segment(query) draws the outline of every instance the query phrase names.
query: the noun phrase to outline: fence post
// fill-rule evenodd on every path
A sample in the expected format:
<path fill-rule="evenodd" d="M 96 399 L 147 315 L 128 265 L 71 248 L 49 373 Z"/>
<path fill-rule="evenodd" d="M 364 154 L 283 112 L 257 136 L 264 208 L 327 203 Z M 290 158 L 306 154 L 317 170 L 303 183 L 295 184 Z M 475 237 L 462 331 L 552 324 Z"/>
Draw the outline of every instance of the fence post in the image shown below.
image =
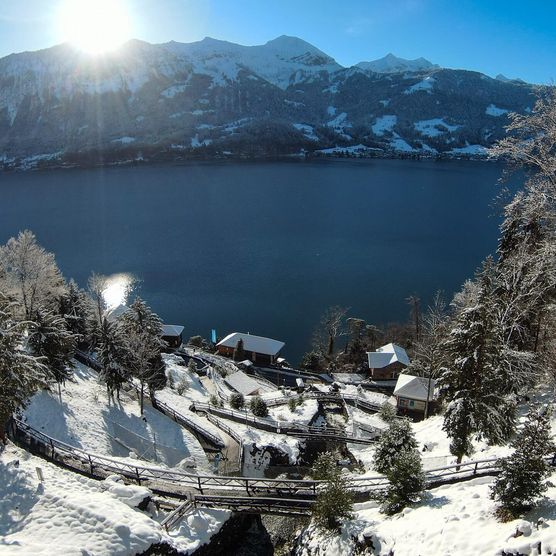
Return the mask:
<path fill-rule="evenodd" d="M 136 466 L 135 468 L 136 478 L 137 482 L 139 485 L 141 484 L 141 480 L 138 468 Z"/>
<path fill-rule="evenodd" d="M 199 490 L 202 495 L 203 493 L 203 491 L 201 482 L 201 478 L 199 477 L 197 477 L 198 485 L 198 490 Z"/>
<path fill-rule="evenodd" d="M 476 464 L 475 462 L 474 470 L 473 474 L 476 475 L 477 473 L 478 465 L 478 461 Z"/>
<path fill-rule="evenodd" d="M 93 464 L 92 459 L 90 454 L 87 454 L 89 462 L 90 468 L 90 472 L 92 476 L 93 474 Z"/>
<path fill-rule="evenodd" d="M 55 459 L 55 451 L 54 444 L 52 439 L 50 439 L 51 453 L 51 458 L 54 459 Z"/>

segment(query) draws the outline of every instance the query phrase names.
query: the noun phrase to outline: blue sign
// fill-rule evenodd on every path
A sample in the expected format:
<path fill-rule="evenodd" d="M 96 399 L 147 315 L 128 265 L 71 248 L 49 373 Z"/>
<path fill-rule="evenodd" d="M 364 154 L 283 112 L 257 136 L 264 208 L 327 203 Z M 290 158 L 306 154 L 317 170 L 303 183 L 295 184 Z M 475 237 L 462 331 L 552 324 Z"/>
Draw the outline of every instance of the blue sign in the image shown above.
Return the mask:
<path fill-rule="evenodd" d="M 217 340 L 216 329 L 212 329 L 211 332 L 211 342 L 215 344 L 217 343 Z"/>

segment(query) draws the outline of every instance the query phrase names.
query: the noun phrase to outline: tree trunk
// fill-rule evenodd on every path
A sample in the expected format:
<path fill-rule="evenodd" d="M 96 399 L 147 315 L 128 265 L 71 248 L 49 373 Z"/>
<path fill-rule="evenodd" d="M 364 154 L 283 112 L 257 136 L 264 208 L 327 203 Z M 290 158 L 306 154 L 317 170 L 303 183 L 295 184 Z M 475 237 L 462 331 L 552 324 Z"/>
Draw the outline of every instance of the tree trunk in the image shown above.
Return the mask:
<path fill-rule="evenodd" d="M 56 383 L 58 384 L 58 390 L 60 405 L 62 402 L 62 397 L 61 388 L 61 384 L 60 382 Z"/>
<path fill-rule="evenodd" d="M 329 357 L 332 356 L 334 349 L 334 336 L 330 335 L 329 336 L 328 347 L 327 354 Z"/>
<path fill-rule="evenodd" d="M 143 415 L 144 411 L 144 383 L 145 382 L 141 381 L 140 396 L 140 414 Z"/>

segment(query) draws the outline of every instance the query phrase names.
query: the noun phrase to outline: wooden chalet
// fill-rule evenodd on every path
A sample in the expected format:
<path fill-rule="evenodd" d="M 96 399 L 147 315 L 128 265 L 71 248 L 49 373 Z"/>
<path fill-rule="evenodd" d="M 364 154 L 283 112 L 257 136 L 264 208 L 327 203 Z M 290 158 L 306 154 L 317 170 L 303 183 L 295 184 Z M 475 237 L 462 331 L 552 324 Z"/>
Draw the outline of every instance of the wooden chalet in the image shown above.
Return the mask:
<path fill-rule="evenodd" d="M 430 415 L 436 409 L 436 398 L 435 393 L 436 381 L 425 377 L 419 377 L 400 373 L 393 393 L 396 399 L 397 407 L 399 414 L 411 416 L 417 418 L 422 418 L 425 413 L 427 402 L 428 401 L 429 407 L 428 414 Z"/>
<path fill-rule="evenodd" d="M 286 344 L 277 340 L 244 333 L 233 332 L 217 343 L 217 349 L 220 354 L 237 359 L 239 356 L 239 352 L 243 352 L 241 356 L 241 360 L 251 360 L 254 364 L 265 365 L 271 365 L 276 363 L 280 352 Z"/>
<path fill-rule="evenodd" d="M 400 374 L 411 362 L 404 348 L 392 343 L 390 343 L 379 348 L 374 352 L 367 352 L 368 364 L 371 377 L 374 380 L 392 380 L 397 379 Z"/>

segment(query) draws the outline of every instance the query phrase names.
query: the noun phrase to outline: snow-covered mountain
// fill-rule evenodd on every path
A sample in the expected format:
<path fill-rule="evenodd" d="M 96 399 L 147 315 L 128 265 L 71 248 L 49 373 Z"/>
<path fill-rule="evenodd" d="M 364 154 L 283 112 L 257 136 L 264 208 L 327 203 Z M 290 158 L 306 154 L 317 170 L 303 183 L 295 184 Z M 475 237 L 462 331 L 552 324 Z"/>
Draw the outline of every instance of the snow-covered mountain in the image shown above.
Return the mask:
<path fill-rule="evenodd" d="M 421 57 L 413 60 L 409 60 L 397 57 L 391 53 L 390 53 L 382 58 L 373 61 L 365 62 L 360 62 L 355 66 L 367 71 L 372 71 L 378 73 L 418 72 L 419 71 L 425 71 L 439 68 L 440 67 Z"/>
<path fill-rule="evenodd" d="M 244 46 L 209 38 L 191 44 L 170 43 L 154 45 L 134 39 L 115 52 L 94 58 L 67 45 L 0 58 L 0 161 L 6 165 L 47 164 L 60 160 L 70 163 L 116 162 L 120 160 L 226 156 L 264 156 L 305 152 L 326 153 L 340 151 L 394 155 L 478 154 L 503 134 L 508 112 L 530 110 L 534 102 L 533 87 L 515 80 L 492 79 L 481 73 L 441 68 L 423 59 L 405 60 L 391 56 L 345 69 L 321 50 L 298 38 L 283 36 L 258 46 Z"/>

